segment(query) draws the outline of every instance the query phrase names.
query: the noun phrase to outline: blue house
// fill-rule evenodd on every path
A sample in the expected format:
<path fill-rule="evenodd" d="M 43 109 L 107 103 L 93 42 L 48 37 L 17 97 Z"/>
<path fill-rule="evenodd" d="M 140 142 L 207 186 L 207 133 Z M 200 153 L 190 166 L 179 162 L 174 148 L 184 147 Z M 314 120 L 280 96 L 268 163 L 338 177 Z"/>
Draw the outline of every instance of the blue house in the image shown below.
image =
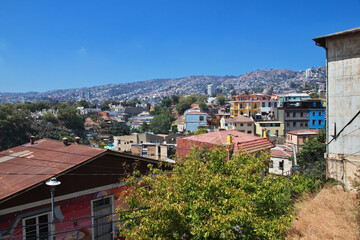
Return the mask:
<path fill-rule="evenodd" d="M 197 130 L 199 126 L 206 126 L 207 124 L 207 113 L 200 112 L 200 110 L 187 110 L 185 113 L 185 120 L 186 130 L 189 131 L 195 131 Z"/>
<path fill-rule="evenodd" d="M 309 114 L 309 128 L 312 129 L 318 129 L 325 128 L 325 109 L 310 109 Z"/>

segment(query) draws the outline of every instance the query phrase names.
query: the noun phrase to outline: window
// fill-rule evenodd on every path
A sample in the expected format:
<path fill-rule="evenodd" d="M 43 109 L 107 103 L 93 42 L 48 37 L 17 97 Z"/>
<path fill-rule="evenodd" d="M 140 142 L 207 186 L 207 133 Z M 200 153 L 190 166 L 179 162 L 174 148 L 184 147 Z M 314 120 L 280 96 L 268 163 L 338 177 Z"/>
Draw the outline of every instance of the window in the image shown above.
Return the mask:
<path fill-rule="evenodd" d="M 279 130 L 278 131 L 277 129 L 275 134 L 277 138 L 279 135 Z"/>
<path fill-rule="evenodd" d="M 242 110 L 243 106 L 243 103 L 240 103 L 240 107 Z M 242 114 L 241 113 L 241 115 L 242 115 Z"/>
<path fill-rule="evenodd" d="M 322 116 L 322 112 L 320 110 L 318 113 L 319 116 Z"/>
<path fill-rule="evenodd" d="M 296 122 L 293 122 L 293 127 L 296 127 Z"/>
<path fill-rule="evenodd" d="M 240 115 L 243 115 L 243 111 L 240 111 Z"/>
<path fill-rule="evenodd" d="M 277 102 L 274 102 L 274 107 L 277 107 Z"/>
<path fill-rule="evenodd" d="M 282 170 L 283 170 L 284 166 L 284 160 L 280 161 L 279 162 L 279 169 Z"/>
<path fill-rule="evenodd" d="M 254 103 L 254 108 L 257 108 L 257 103 Z"/>
<path fill-rule="evenodd" d="M 316 112 L 314 110 L 312 113 L 313 116 L 316 116 Z"/>
<path fill-rule="evenodd" d="M 296 117 L 296 113 L 294 111 L 293 115 L 294 119 Z"/>
<path fill-rule="evenodd" d="M 290 123 L 287 123 L 287 127 L 290 127 Z"/>
<path fill-rule="evenodd" d="M 302 111 L 300 114 L 300 117 L 304 117 L 302 116 L 304 115 Z"/>
<path fill-rule="evenodd" d="M 118 140 L 118 144 L 121 144 L 121 140 Z"/>
<path fill-rule="evenodd" d="M 252 134 L 252 131 L 247 131 L 248 134 Z"/>
<path fill-rule="evenodd" d="M 305 127 L 308 127 L 308 123 L 305 123 Z"/>
<path fill-rule="evenodd" d="M 112 197 L 111 196 L 109 197 L 104 197 L 100 199 L 94 200 L 92 201 L 93 229 L 93 236 L 95 240 L 112 240 L 113 238 L 112 234 L 113 230 L 113 224 L 112 224 L 110 216 L 112 215 L 113 211 L 112 201 Z"/>
<path fill-rule="evenodd" d="M 247 126 L 252 126 L 252 124 L 250 123 L 248 123 Z"/>
<path fill-rule="evenodd" d="M 287 116 L 288 117 L 290 117 L 290 113 L 288 111 Z"/>
<path fill-rule="evenodd" d="M 262 102 L 262 107 L 265 107 L 265 102 Z"/>
<path fill-rule="evenodd" d="M 243 125 L 243 123 L 240 123 L 241 128 Z"/>
<path fill-rule="evenodd" d="M 200 116 L 199 119 L 200 121 L 204 121 L 204 116 Z"/>
<path fill-rule="evenodd" d="M 300 123 L 300 127 L 303 127 L 305 125 L 302 123 Z"/>
<path fill-rule="evenodd" d="M 318 125 L 322 125 L 322 120 L 318 120 Z"/>
<path fill-rule="evenodd" d="M 312 120 L 312 125 L 316 125 L 316 120 Z"/>
<path fill-rule="evenodd" d="M 239 131 L 244 133 L 246 131 L 244 130 L 239 130 Z"/>
<path fill-rule="evenodd" d="M 44 214 L 43 214 L 24 219 L 23 221 L 24 229 L 24 238 L 27 240 L 34 240 L 38 239 L 41 240 L 50 239 L 50 229 L 51 225 L 49 224 L 51 220 L 50 217 L 50 213 L 46 213 Z"/>

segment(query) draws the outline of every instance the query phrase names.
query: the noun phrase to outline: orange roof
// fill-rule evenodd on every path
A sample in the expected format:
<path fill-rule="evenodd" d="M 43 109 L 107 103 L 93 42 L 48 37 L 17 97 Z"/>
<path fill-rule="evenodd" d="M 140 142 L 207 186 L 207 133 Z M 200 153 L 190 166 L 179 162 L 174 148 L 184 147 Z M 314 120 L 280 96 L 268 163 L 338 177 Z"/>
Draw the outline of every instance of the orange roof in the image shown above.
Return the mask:
<path fill-rule="evenodd" d="M 194 142 L 202 143 L 213 145 L 227 145 L 227 138 L 229 134 L 232 136 L 232 142 L 234 145 L 234 150 L 241 150 L 246 153 L 250 153 L 270 148 L 274 146 L 267 138 L 263 138 L 237 131 L 238 130 L 229 130 L 225 131 L 212 132 L 205 134 L 191 136 L 180 138 L 178 140 L 178 150 L 182 151 L 180 150 L 187 144 L 181 145 L 186 141 L 190 141 Z M 190 150 L 189 148 L 184 150 Z"/>

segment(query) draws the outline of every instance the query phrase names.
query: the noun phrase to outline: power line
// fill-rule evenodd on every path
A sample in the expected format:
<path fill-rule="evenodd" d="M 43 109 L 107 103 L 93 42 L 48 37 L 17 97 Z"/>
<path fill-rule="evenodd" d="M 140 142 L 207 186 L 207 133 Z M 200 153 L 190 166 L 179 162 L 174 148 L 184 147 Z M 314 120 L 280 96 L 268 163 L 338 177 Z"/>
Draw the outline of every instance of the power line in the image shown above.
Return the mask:
<path fill-rule="evenodd" d="M 333 138 L 325 145 L 329 145 L 332 141 L 337 139 L 344 130 L 347 127 L 353 122 L 360 113 L 360 109 L 349 122 L 339 131 L 340 132 L 333 136 Z"/>

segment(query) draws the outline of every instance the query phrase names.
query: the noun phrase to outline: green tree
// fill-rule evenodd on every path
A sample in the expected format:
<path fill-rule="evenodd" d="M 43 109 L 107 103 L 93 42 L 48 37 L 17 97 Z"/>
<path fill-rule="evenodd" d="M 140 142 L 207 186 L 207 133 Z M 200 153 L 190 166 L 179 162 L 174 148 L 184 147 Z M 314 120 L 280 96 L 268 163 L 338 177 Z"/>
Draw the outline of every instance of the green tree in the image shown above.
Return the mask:
<path fill-rule="evenodd" d="M 28 110 L 19 110 L 14 108 L 13 105 L 8 104 L 4 105 L 0 105 L 0 149 L 1 151 L 9 148 L 23 144 L 29 141 L 29 138 L 32 133 L 32 126 L 31 128 L 32 121 Z"/>
<path fill-rule="evenodd" d="M 171 127 L 171 118 L 169 115 L 162 113 L 163 114 L 156 115 L 152 120 L 149 125 L 149 129 L 154 133 L 157 134 L 161 133 L 162 134 L 168 134 Z"/>
<path fill-rule="evenodd" d="M 199 106 L 201 110 L 202 111 L 207 112 L 209 109 L 206 103 L 203 102 L 199 104 Z"/>
<path fill-rule="evenodd" d="M 317 98 L 320 96 L 316 93 L 314 92 L 309 94 L 310 98 Z"/>
<path fill-rule="evenodd" d="M 86 108 L 89 108 L 89 106 L 88 102 L 84 99 L 80 101 L 79 100 L 78 106 Z"/>
<path fill-rule="evenodd" d="M 200 128 L 196 130 L 195 135 L 198 135 L 208 133 L 207 129 L 203 128 Z"/>
<path fill-rule="evenodd" d="M 297 162 L 300 169 L 303 173 L 315 181 L 324 182 L 326 179 L 326 161 L 324 157 L 324 153 L 326 152 L 326 135 L 324 130 L 320 130 L 318 135 L 315 138 L 311 137 L 307 140 L 297 155 Z"/>
<path fill-rule="evenodd" d="M 147 132 L 149 129 L 149 124 L 148 124 L 145 122 L 144 121 L 141 125 L 141 127 L 140 127 L 142 132 Z"/>
<path fill-rule="evenodd" d="M 46 112 L 43 116 L 43 119 L 45 123 L 50 123 L 48 122 L 55 124 L 57 124 L 59 122 L 57 118 L 50 112 Z"/>
<path fill-rule="evenodd" d="M 218 105 L 223 106 L 225 104 L 226 100 L 225 96 L 222 94 L 217 94 L 216 99 L 216 101 L 220 104 Z"/>
<path fill-rule="evenodd" d="M 172 99 L 167 97 L 166 97 L 164 98 L 163 99 L 161 105 L 161 107 L 167 107 L 168 108 L 172 106 Z"/>
<path fill-rule="evenodd" d="M 102 102 L 102 104 L 100 106 L 100 107 L 102 111 L 106 111 L 110 110 L 109 103 L 110 105 L 110 101 L 106 101 Z"/>
<path fill-rule="evenodd" d="M 270 175 L 266 176 L 262 174 L 267 167 L 269 156 L 265 153 L 247 155 L 243 154 L 234 155 L 229 162 L 229 149 L 217 148 L 209 150 L 196 148 L 184 159 L 179 159 L 171 172 L 150 167 L 150 173 L 139 180 L 140 175 L 136 172 L 126 182 L 131 186 L 123 194 L 121 198 L 128 206 L 117 208 L 117 217 L 122 220 L 118 226 L 123 236 L 127 239 L 283 239 L 285 231 L 290 227 L 294 196 L 312 187 L 310 180 L 298 175 L 289 178 Z"/>
<path fill-rule="evenodd" d="M 77 109 L 75 107 L 67 105 L 68 104 L 64 104 L 60 106 L 59 105 L 58 114 L 58 118 L 65 126 L 66 127 L 75 131 L 80 132 L 84 130 L 84 120 L 82 116 L 77 113 Z"/>
<path fill-rule="evenodd" d="M 124 123 L 120 122 L 113 122 L 112 125 L 109 130 L 109 133 L 111 137 L 115 136 L 119 136 L 128 135 L 130 134 L 130 127 Z"/>

